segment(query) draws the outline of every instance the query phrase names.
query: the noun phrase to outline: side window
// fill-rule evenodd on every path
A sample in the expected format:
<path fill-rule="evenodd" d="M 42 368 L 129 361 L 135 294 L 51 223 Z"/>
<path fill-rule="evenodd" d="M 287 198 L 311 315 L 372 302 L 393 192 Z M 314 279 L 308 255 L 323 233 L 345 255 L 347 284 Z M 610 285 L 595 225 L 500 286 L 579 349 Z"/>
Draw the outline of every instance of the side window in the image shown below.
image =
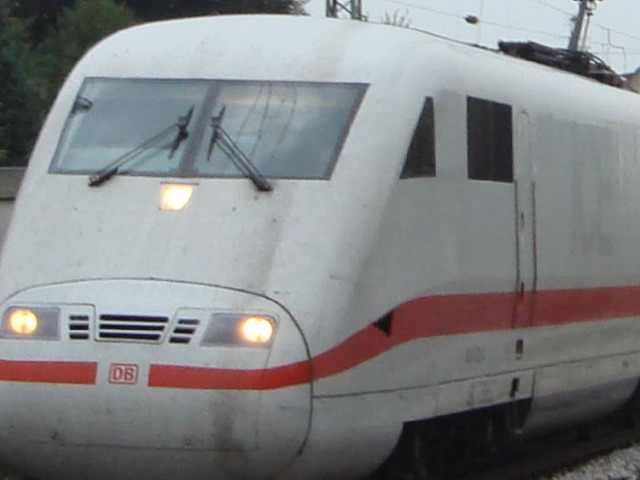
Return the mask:
<path fill-rule="evenodd" d="M 402 172 L 400 178 L 428 177 L 432 177 L 436 175 L 435 153 L 434 108 L 433 98 L 427 97 L 425 100 L 424 105 L 407 154 L 405 164 Z"/>
<path fill-rule="evenodd" d="M 513 182 L 513 174 L 512 107 L 509 105 L 467 96 L 467 124 L 468 146 L 468 175 L 470 179 L 500 182 Z"/>

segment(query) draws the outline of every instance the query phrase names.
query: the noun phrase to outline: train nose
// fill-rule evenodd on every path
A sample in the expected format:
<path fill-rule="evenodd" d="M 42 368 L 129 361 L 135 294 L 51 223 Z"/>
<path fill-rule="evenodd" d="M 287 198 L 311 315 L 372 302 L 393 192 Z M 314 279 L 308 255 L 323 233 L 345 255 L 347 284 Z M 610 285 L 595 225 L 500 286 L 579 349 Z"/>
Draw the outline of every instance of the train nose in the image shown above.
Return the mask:
<path fill-rule="evenodd" d="M 74 478 L 111 479 L 267 479 L 289 464 L 301 450 L 307 436 L 310 423 L 309 361 L 302 336 L 294 321 L 281 307 L 263 297 L 219 287 L 130 280 L 126 281 L 96 281 L 41 287 L 21 293 L 5 302 L 3 313 L 18 308 L 41 313 L 56 312 L 58 333 L 50 338 L 19 338 L 2 329 L 0 364 L 0 458 L 20 471 L 49 480 Z M 274 330 L 266 342 L 244 338 L 239 326 L 245 317 L 266 320 Z"/>

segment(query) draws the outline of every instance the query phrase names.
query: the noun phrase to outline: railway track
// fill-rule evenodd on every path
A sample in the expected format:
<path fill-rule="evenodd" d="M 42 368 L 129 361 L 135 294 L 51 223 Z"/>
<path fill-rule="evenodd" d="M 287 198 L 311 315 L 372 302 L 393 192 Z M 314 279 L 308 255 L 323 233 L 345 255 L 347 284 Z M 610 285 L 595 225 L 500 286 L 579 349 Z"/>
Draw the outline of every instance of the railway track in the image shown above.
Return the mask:
<path fill-rule="evenodd" d="M 473 418 L 465 417 L 456 422 L 433 423 L 414 426 L 405 430 L 401 443 L 379 471 L 366 480 L 533 480 L 544 475 L 555 474 L 602 455 L 640 443 L 640 422 L 635 412 L 640 411 L 637 399 L 611 416 L 598 421 L 539 437 L 520 437 L 516 434 L 497 435 L 489 430 L 483 430 L 481 423 L 474 423 Z"/>
<path fill-rule="evenodd" d="M 398 475 L 392 480 L 535 480 L 539 477 L 553 475 L 605 454 L 640 443 L 640 425 L 620 431 L 614 431 L 596 438 L 587 438 L 584 431 L 571 431 L 519 445 L 507 452 L 501 452 L 482 459 L 477 458 L 454 467 L 449 468 L 441 475 L 428 475 L 423 478 Z M 21 480 L 23 479 L 0 468 L 0 480 Z"/>
<path fill-rule="evenodd" d="M 616 450 L 626 448 L 640 441 L 640 424 L 620 430 L 616 429 L 603 432 L 598 425 L 594 431 L 578 430 L 565 432 L 515 446 L 511 451 L 501 452 L 487 459 L 471 461 L 468 465 L 464 465 L 460 470 L 452 469 L 451 473 L 442 478 L 449 478 L 453 480 L 534 480 L 540 476 L 556 474 L 590 460 Z"/>

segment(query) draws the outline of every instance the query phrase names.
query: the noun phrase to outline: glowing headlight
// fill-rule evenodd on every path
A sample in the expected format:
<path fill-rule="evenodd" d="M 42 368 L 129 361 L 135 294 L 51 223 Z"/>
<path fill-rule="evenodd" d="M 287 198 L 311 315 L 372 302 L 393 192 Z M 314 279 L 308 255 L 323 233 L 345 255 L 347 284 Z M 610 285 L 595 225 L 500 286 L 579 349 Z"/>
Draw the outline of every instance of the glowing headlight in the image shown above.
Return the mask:
<path fill-rule="evenodd" d="M 271 345 L 276 327 L 276 322 L 274 318 L 270 316 L 261 315 L 226 313 L 215 313 L 211 318 L 203 339 L 203 344 L 210 345 L 244 346 L 263 347 L 267 347 Z"/>
<path fill-rule="evenodd" d="M 162 185 L 160 206 L 162 210 L 169 211 L 181 211 L 186 207 L 190 200 L 195 188 L 195 185 L 175 184 L 167 184 Z"/>
<path fill-rule="evenodd" d="M 240 324 L 240 330 L 243 338 L 253 344 L 266 344 L 270 342 L 274 332 L 274 326 L 271 320 L 265 317 L 255 316 L 250 316 L 242 320 Z"/>
<path fill-rule="evenodd" d="M 43 308 L 39 307 L 35 308 L 12 307 L 5 312 L 0 329 L 0 336 L 7 338 L 53 339 L 59 339 L 59 310 L 56 308 Z"/>
<path fill-rule="evenodd" d="M 11 332 L 17 335 L 26 335 L 24 336 L 32 335 L 38 328 L 39 321 L 37 316 L 33 311 L 26 309 L 17 309 L 10 311 L 8 318 L 8 327 Z"/>

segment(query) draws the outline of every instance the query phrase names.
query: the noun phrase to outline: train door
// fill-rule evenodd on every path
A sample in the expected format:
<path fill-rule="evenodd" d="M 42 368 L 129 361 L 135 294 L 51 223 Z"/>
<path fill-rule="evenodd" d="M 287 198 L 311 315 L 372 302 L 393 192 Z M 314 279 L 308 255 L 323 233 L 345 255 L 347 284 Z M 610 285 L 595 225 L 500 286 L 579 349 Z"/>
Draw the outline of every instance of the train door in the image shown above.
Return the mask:
<path fill-rule="evenodd" d="M 517 113 L 515 120 L 514 165 L 515 236 L 516 246 L 516 275 L 515 294 L 512 328 L 522 328 L 531 326 L 534 312 L 534 306 L 537 276 L 536 265 L 536 218 L 535 179 L 532 156 L 530 128 L 531 128 L 530 118 L 527 112 L 523 110 Z"/>

